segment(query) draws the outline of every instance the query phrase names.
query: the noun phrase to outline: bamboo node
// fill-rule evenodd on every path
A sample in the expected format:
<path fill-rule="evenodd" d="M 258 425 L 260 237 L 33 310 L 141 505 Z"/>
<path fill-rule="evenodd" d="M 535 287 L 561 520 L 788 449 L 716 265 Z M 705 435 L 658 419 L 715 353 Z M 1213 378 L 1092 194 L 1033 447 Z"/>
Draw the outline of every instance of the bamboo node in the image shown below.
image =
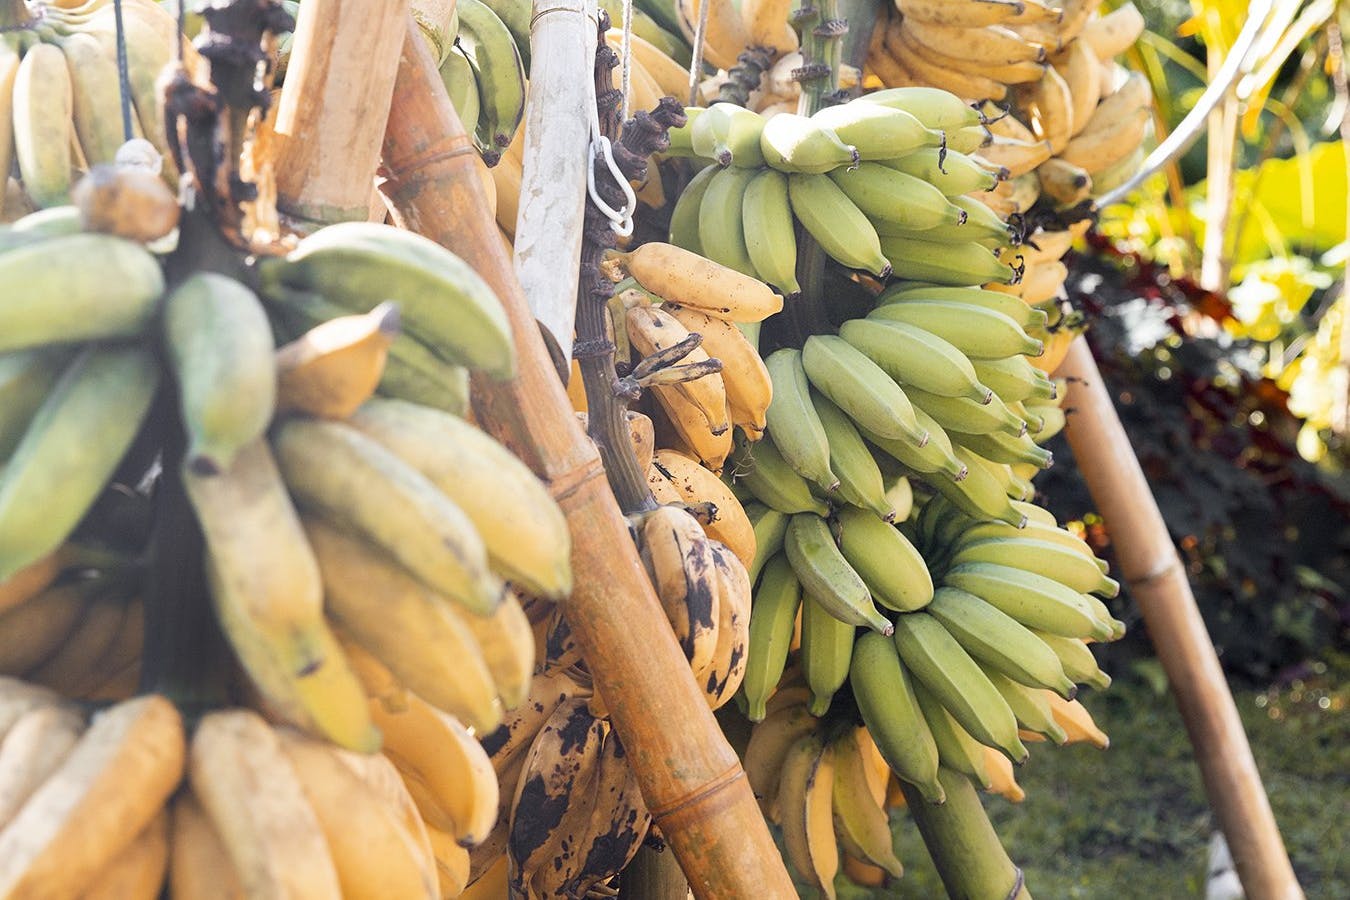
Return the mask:
<path fill-rule="evenodd" d="M 660 807 L 648 807 L 653 819 L 664 832 L 677 831 L 679 827 L 667 824 L 668 820 L 674 820 L 680 813 L 688 814 L 695 809 L 703 806 L 708 800 L 747 776 L 738 761 L 720 775 L 700 787 L 671 802 Z"/>

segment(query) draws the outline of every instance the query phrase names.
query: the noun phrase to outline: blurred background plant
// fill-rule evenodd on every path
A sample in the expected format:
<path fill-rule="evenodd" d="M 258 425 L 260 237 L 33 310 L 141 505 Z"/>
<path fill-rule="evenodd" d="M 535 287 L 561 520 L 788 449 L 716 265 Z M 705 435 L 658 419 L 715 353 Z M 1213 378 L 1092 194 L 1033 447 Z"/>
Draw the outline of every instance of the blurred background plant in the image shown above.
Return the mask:
<path fill-rule="evenodd" d="M 1345 648 L 1350 611 L 1350 334 L 1347 321 L 1347 138 L 1350 128 L 1344 34 L 1350 27 L 1350 5 L 1342 0 L 1275 0 L 1268 14 L 1244 75 L 1216 110 L 1197 146 L 1148 180 L 1131 198 L 1102 212 L 1098 237 L 1076 261 L 1069 299 L 1092 318 L 1089 338 L 1190 573 L 1203 613 L 1229 673 L 1263 685 L 1300 677 L 1335 647 Z M 1136 0 L 1150 26 L 1130 59 L 1153 82 L 1159 140 L 1176 127 L 1219 67 L 1247 17 L 1265 6 L 1240 0 Z M 1037 479 L 1059 516 L 1074 521 L 1109 554 L 1105 535 L 1071 463 Z M 1116 665 L 1155 673 L 1140 636 L 1108 651 Z M 1059 439 L 1052 448 L 1066 464 L 1072 457 Z"/>

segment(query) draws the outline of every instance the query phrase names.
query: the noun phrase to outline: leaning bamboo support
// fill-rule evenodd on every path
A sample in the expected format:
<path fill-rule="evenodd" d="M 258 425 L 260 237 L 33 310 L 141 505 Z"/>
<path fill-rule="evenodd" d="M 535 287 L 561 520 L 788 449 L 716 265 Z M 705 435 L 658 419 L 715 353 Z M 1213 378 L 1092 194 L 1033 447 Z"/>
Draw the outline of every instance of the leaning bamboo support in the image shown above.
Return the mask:
<path fill-rule="evenodd" d="M 669 628 L 603 472 L 597 451 L 578 426 L 501 241 L 474 169 L 473 148 L 451 105 L 432 58 L 416 39 L 404 43 L 384 145 L 385 192 L 400 223 L 447 246 L 471 264 L 497 292 L 507 312 L 518 349 L 519 375 L 505 383 L 476 379 L 473 402 L 480 421 L 550 484 L 570 523 L 577 587 L 563 608 L 625 746 L 649 808 L 699 898 L 788 898 L 796 895 L 735 754 L 722 735 Z"/>
<path fill-rule="evenodd" d="M 278 212 L 300 221 L 321 224 L 369 218 L 371 186 L 379 159 L 379 148 L 391 99 L 395 69 L 407 27 L 409 0 L 307 0 L 298 12 L 292 53 L 280 97 L 274 130 Z"/>
<path fill-rule="evenodd" d="M 1065 406 L 1073 410 L 1065 432 L 1077 464 L 1111 536 L 1123 581 L 1139 608 L 1189 735 L 1211 807 L 1225 836 L 1247 896 L 1256 900 L 1295 900 L 1304 896 L 1292 869 L 1237 710 L 1170 535 L 1084 337 L 1076 338 L 1056 375 L 1071 378 Z"/>

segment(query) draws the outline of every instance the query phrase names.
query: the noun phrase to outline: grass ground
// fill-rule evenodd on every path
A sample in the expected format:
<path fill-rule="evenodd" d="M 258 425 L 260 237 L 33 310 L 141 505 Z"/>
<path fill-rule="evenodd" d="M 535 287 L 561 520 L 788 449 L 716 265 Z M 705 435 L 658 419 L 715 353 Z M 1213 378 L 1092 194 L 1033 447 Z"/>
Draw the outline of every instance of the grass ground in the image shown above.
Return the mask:
<path fill-rule="evenodd" d="M 1082 744 L 1059 749 L 1038 743 L 1017 777 L 1029 796 L 1018 806 L 991 796 L 985 805 L 1013 860 L 1023 867 L 1029 889 L 1039 899 L 1179 900 L 1203 896 L 1208 843 L 1213 826 L 1187 738 L 1170 696 L 1158 694 L 1139 678 L 1121 678 L 1106 693 L 1085 695 L 1085 703 L 1113 741 L 1105 753 Z M 1273 807 L 1297 873 L 1310 900 L 1339 900 L 1350 897 L 1350 688 L 1350 660 L 1343 659 L 1313 681 L 1270 692 L 1238 691 L 1236 699 Z M 941 898 L 943 891 L 912 821 L 902 812 L 895 814 L 896 849 L 906 867 L 905 877 L 884 889 L 866 892 L 840 881 L 840 900 Z"/>

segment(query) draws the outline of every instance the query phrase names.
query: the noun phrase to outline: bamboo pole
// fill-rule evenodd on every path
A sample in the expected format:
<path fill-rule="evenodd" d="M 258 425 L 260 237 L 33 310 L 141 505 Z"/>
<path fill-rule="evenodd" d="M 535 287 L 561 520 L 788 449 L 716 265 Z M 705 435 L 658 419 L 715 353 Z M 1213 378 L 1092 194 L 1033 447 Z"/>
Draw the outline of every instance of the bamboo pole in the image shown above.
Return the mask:
<path fill-rule="evenodd" d="M 566 514 L 571 528 L 577 587 L 563 608 L 626 748 L 645 800 L 699 898 L 792 898 L 796 895 L 735 754 L 722 735 L 665 620 L 625 522 L 608 488 L 598 454 L 578 425 L 502 244 L 474 169 L 473 148 L 451 105 L 433 60 L 418 40 L 404 41 L 384 148 L 385 191 L 400 223 L 443 244 L 470 263 L 499 294 L 510 320 L 519 355 L 519 376 L 507 382 L 474 380 L 477 419 L 547 481 Z"/>
<path fill-rule="evenodd" d="M 398 56 L 407 28 L 409 0 L 306 0 L 298 12 L 292 55 L 281 92 L 274 131 L 278 212 L 304 222 L 327 224 L 368 218 L 371 183 L 379 161 L 379 149 L 390 104 Z"/>
<path fill-rule="evenodd" d="M 536 0 L 531 28 L 531 68 L 524 137 L 524 164 L 515 234 L 514 257 L 515 271 L 530 309 L 549 340 L 549 349 L 564 381 L 569 377 L 579 274 L 577 263 L 580 253 L 586 195 L 584 189 L 571 194 L 557 190 L 557 185 L 586 185 L 591 97 L 587 88 L 596 45 L 597 23 L 586 15 L 583 0 Z"/>
<path fill-rule="evenodd" d="M 1304 896 L 1291 866 L 1232 697 L 1170 535 L 1084 337 L 1077 337 L 1055 375 L 1071 379 L 1065 406 L 1073 409 L 1065 433 L 1096 507 L 1105 520 L 1120 566 L 1120 577 L 1138 605 L 1190 737 L 1211 806 L 1228 843 L 1246 895 L 1254 900 L 1297 900 Z"/>

